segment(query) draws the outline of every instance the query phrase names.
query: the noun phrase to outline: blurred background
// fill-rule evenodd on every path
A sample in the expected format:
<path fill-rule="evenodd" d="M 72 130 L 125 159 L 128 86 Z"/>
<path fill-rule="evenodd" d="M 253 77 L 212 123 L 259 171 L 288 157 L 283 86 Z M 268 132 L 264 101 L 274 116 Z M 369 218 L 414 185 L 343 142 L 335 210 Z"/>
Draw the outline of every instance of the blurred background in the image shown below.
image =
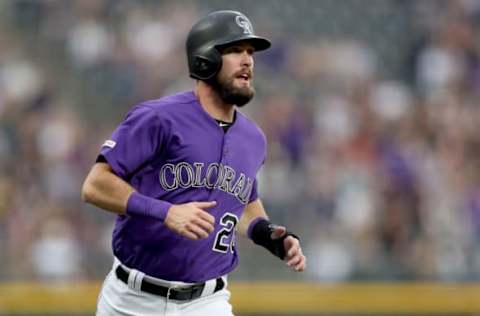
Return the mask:
<path fill-rule="evenodd" d="M 252 21 L 256 33 L 272 38 L 272 49 L 257 54 L 255 72 L 256 98 L 243 110 L 261 126 L 268 137 L 268 159 L 260 175 L 260 193 L 273 221 L 290 226 L 300 236 L 310 264 L 305 274 L 292 273 L 274 258 L 245 239 L 240 241 L 240 266 L 231 276 L 232 282 L 281 281 L 327 284 L 376 281 L 443 282 L 471 282 L 480 280 L 480 103 L 480 1 L 476 0 L 322 0 L 163 1 L 149 0 L 0 0 L 0 285 L 28 282 L 71 284 L 81 281 L 102 282 L 112 263 L 110 244 L 114 215 L 80 202 L 80 187 L 102 144 L 135 103 L 194 88 L 194 81 L 188 78 L 184 46 L 186 35 L 195 20 L 214 9 L 242 10 Z"/>

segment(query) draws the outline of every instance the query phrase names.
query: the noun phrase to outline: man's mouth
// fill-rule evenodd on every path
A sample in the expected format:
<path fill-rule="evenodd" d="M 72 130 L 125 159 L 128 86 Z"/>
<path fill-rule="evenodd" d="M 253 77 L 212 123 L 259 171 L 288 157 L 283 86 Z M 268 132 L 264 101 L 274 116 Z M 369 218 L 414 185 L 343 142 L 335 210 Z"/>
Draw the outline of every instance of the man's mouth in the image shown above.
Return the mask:
<path fill-rule="evenodd" d="M 252 77 L 250 73 L 246 72 L 243 72 L 239 74 L 235 77 L 242 80 L 248 82 L 251 78 Z"/>

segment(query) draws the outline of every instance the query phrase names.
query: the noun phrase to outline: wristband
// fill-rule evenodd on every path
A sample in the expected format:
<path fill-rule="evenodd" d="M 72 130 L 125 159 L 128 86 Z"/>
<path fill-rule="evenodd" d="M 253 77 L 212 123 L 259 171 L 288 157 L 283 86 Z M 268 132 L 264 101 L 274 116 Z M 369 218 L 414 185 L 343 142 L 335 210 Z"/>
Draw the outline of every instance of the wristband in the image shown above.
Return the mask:
<path fill-rule="evenodd" d="M 128 199 L 127 204 L 126 214 L 131 215 L 135 215 L 152 217 L 160 220 L 164 221 L 167 215 L 167 213 L 172 204 L 165 201 L 155 199 L 141 194 L 137 192 L 133 192 Z"/>
<path fill-rule="evenodd" d="M 292 236 L 297 239 L 299 239 L 297 236 L 287 230 L 284 235 L 277 239 L 272 239 L 271 236 L 275 229 L 276 225 L 264 218 L 259 217 L 252 221 L 249 226 L 247 232 L 248 236 L 252 239 L 253 242 L 266 248 L 273 254 L 283 260 L 285 256 L 285 252 L 284 241 L 288 236 Z"/>

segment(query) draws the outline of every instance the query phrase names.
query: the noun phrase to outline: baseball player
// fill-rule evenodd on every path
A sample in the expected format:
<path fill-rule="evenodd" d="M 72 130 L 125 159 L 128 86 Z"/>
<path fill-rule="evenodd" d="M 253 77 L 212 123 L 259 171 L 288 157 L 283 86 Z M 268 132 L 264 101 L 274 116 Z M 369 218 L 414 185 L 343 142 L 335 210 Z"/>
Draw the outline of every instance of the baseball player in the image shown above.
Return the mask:
<path fill-rule="evenodd" d="M 189 32 L 186 45 L 190 76 L 196 80 L 194 91 L 185 92 L 142 103 L 134 107 L 102 147 L 96 162 L 85 180 L 82 191 L 84 201 L 118 214 L 113 234 L 114 264 L 103 285 L 97 307 L 97 315 L 200 315 L 211 316 L 232 315 L 226 275 L 237 266 L 236 232 L 246 236 L 267 249 L 296 271 L 304 271 L 307 261 L 302 252 L 298 238 L 284 227 L 275 225 L 270 222 L 258 196 L 256 176 L 266 158 L 266 141 L 261 129 L 237 109 L 249 102 L 253 96 L 253 53 L 270 47 L 270 40 L 255 35 L 251 23 L 244 14 L 234 11 L 216 11 L 198 21 Z"/>

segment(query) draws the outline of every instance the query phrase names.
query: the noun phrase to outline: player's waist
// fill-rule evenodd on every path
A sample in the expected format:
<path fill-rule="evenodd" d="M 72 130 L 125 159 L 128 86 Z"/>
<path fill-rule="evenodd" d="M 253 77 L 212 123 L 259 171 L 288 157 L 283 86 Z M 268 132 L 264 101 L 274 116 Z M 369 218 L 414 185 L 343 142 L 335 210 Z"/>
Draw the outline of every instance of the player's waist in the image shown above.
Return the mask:
<path fill-rule="evenodd" d="M 238 264 L 238 257 L 237 253 L 228 251 L 224 253 L 212 251 L 212 248 L 215 241 L 213 232 L 209 238 L 194 241 L 181 237 L 175 238 L 174 233 L 164 227 L 162 230 L 146 229 L 146 237 L 150 238 L 154 230 L 158 235 L 150 240 L 137 231 L 130 231 L 126 233 L 122 237 L 114 235 L 113 242 L 113 248 L 114 256 L 120 260 L 124 266 L 137 269 L 151 277 L 158 278 L 155 280 L 178 281 L 196 283 L 218 278 L 219 276 L 226 275 L 232 271 Z"/>
<path fill-rule="evenodd" d="M 189 300 L 213 294 L 225 288 L 227 284 L 227 277 L 223 276 L 198 283 L 192 283 L 177 281 L 169 281 L 150 276 L 138 270 L 129 268 L 123 264 L 115 257 L 113 270 L 117 278 L 134 290 L 141 291 L 165 297 L 176 300 Z"/>

